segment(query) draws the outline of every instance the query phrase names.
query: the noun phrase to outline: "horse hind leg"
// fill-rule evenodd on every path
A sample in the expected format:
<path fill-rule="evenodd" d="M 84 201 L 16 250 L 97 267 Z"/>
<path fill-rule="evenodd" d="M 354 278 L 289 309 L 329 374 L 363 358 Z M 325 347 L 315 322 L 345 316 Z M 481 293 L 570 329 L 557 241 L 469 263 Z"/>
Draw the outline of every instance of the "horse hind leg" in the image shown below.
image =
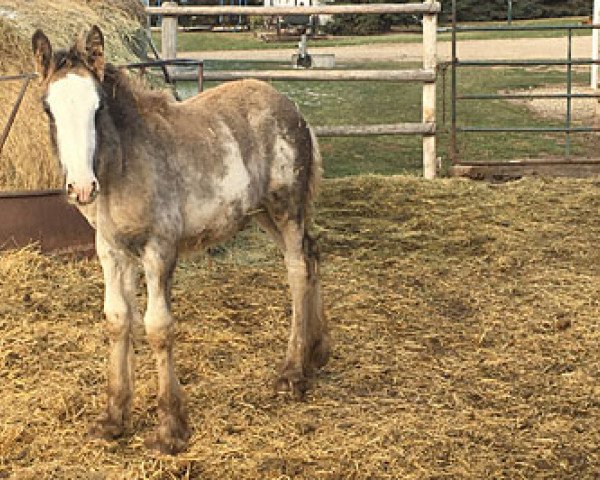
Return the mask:
<path fill-rule="evenodd" d="M 276 385 L 278 391 L 291 392 L 294 397 L 301 398 L 305 393 L 307 386 L 307 377 L 315 368 L 319 368 L 327 363 L 330 351 L 329 338 L 322 302 L 318 251 L 316 243 L 310 236 L 301 223 L 287 220 L 283 225 L 278 225 L 269 214 L 262 214 L 256 219 L 283 250 L 292 298 L 292 317 L 289 341 L 284 364 Z"/>
<path fill-rule="evenodd" d="M 311 342 L 309 345 L 309 359 L 311 368 L 320 368 L 327 364 L 330 354 L 330 340 L 324 310 L 320 273 L 320 254 L 316 240 L 311 237 L 306 231 L 303 238 L 303 246 L 307 267 L 307 281 L 308 285 L 307 306 L 310 338 Z"/>

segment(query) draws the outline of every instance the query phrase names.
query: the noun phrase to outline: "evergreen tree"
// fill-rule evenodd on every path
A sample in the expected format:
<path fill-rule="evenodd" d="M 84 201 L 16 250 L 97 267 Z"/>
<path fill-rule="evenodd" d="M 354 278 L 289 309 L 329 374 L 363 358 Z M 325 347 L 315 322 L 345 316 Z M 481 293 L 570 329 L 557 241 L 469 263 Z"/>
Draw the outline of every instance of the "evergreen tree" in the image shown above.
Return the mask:
<path fill-rule="evenodd" d="M 593 5 L 593 0 L 513 0 L 513 19 L 551 18 L 569 16 L 591 16 Z M 504 20 L 507 18 L 508 0 L 489 0 L 485 2 L 478 0 L 457 0 L 457 15 L 458 21 L 491 21 Z M 442 6 L 442 20 L 447 21 L 451 20 L 452 0 L 441 0 Z"/>

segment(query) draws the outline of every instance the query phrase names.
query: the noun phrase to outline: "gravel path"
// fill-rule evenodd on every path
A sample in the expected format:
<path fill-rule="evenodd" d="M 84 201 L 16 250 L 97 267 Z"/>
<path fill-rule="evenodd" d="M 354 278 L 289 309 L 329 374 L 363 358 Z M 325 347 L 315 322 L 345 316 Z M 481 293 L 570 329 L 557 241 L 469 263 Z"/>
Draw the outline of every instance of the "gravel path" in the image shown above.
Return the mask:
<path fill-rule="evenodd" d="M 463 60 L 486 59 L 505 59 L 509 60 L 526 59 L 558 59 L 566 57 L 567 45 L 567 38 L 543 38 L 521 39 L 471 40 L 460 41 L 458 48 L 458 56 Z M 315 47 L 309 46 L 309 52 L 316 53 L 335 53 L 337 61 L 421 61 L 422 43 L 401 43 L 399 44 L 380 44 L 338 47 Z M 274 50 L 216 51 L 206 52 L 181 52 L 180 57 L 195 58 L 241 60 L 267 60 L 288 61 L 296 49 L 276 49 Z M 589 58 L 591 54 L 591 37 L 573 37 L 573 58 Z M 438 42 L 438 55 L 440 61 L 449 60 L 451 53 L 451 42 Z"/>

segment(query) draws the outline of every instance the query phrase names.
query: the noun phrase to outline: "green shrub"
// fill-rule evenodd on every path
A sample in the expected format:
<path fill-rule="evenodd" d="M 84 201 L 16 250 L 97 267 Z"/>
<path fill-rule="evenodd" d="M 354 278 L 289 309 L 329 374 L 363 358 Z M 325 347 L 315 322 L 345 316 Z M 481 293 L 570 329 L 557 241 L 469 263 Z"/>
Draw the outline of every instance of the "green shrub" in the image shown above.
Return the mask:
<path fill-rule="evenodd" d="M 332 21 L 328 23 L 325 27 L 327 33 L 339 35 L 365 35 L 389 32 L 391 28 L 392 22 L 391 16 L 386 14 L 380 15 L 375 14 L 363 15 L 338 15 L 334 16 Z"/>

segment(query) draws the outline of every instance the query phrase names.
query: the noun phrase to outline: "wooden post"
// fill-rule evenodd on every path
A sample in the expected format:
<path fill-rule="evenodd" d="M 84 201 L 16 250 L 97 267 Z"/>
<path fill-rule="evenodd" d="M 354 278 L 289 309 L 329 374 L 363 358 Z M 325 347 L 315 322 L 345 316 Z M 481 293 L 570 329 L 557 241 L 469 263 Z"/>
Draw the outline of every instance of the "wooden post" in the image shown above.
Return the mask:
<path fill-rule="evenodd" d="M 437 62 L 436 53 L 437 14 L 424 14 L 423 19 L 423 68 L 435 71 Z M 427 179 L 434 179 L 437 175 L 436 135 L 423 135 L 423 176 Z M 423 84 L 422 117 L 423 122 L 430 123 L 435 123 L 436 119 L 436 85 L 435 80 Z M 427 3 L 434 3 L 434 0 L 427 0 Z"/>
<path fill-rule="evenodd" d="M 162 51 L 162 58 L 165 60 L 177 58 L 177 36 L 178 16 L 163 16 L 161 25 Z M 177 3 L 173 2 L 164 2 L 161 6 L 168 7 L 177 7 Z"/>

